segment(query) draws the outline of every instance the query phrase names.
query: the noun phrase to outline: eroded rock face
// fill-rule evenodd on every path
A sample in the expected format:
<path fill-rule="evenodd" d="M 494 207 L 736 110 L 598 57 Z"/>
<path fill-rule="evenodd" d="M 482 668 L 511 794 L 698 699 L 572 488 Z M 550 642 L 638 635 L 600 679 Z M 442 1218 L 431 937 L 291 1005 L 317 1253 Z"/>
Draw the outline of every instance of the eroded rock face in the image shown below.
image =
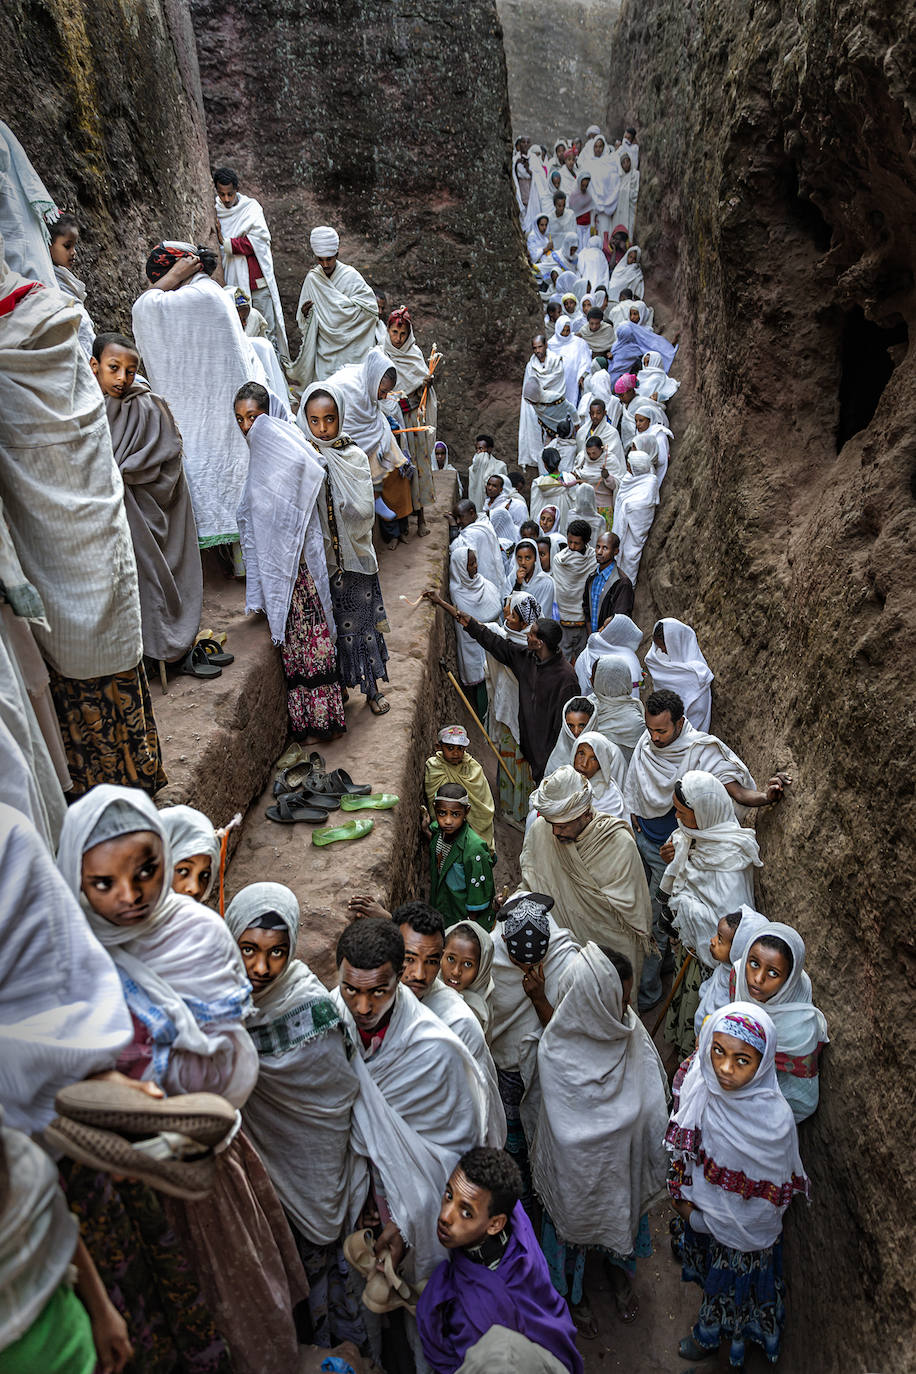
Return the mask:
<path fill-rule="evenodd" d="M 509 134 L 505 63 L 494 0 L 479 0 L 457 7 L 448 0 L 433 0 L 422 8 L 402 0 L 357 0 L 342 19 L 340 6 L 328 0 L 268 0 L 254 7 L 236 0 L 193 0 L 192 11 L 197 37 L 212 160 L 237 167 L 245 188 L 264 203 L 274 241 L 274 254 L 288 325 L 292 325 L 303 276 L 313 261 L 307 242 L 311 226 L 331 222 L 341 234 L 341 259 L 355 265 L 394 304 L 408 303 L 425 354 L 434 341 L 447 353 L 439 384 L 440 428 L 456 462 L 472 457 L 476 428 L 492 429 L 507 455 L 516 451 L 519 380 L 538 315 L 533 294 L 526 287 L 526 260 L 509 178 Z"/>
<path fill-rule="evenodd" d="M 601 123 L 607 100 L 607 62 L 614 24 L 620 9 L 620 0 L 553 0 L 548 4 L 534 4 L 529 0 L 496 0 L 503 31 L 509 78 L 509 97 L 514 133 L 525 134 L 551 148 L 558 137 L 583 136 L 590 123 Z"/>
<path fill-rule="evenodd" d="M 140 0 L 125 6 L 117 0 L 71 0 L 65 5 L 8 0 L 0 10 L 0 40 L 6 57 L 0 75 L 0 109 L 60 207 L 76 214 L 84 230 L 74 272 L 88 285 L 87 305 L 99 331 L 130 328 L 131 304 L 146 284 L 143 268 L 150 247 L 163 236 L 216 245 L 208 162 L 193 33 L 184 0 Z"/>
<path fill-rule="evenodd" d="M 761 904 L 805 934 L 816 999 L 831 1024 L 818 1114 L 799 1133 L 813 1185 L 813 1206 L 792 1209 L 787 1234 L 793 1309 L 786 1355 L 793 1370 L 902 1369 L 912 1367 L 908 1336 L 914 1312 L 912 1119 L 913 987 L 916 975 L 908 857 L 915 847 L 912 778 L 914 623 L 913 429 L 916 422 L 916 376 L 906 337 L 914 325 L 913 4 L 869 1 L 800 7 L 719 0 L 629 0 L 612 43 L 610 114 L 638 122 L 644 156 L 637 236 L 687 327 L 681 369 L 693 390 L 694 419 L 679 439 L 643 564 L 654 609 L 691 622 L 716 673 L 713 726 L 765 778 L 777 764 L 796 777 L 791 799 L 762 818 Z"/>

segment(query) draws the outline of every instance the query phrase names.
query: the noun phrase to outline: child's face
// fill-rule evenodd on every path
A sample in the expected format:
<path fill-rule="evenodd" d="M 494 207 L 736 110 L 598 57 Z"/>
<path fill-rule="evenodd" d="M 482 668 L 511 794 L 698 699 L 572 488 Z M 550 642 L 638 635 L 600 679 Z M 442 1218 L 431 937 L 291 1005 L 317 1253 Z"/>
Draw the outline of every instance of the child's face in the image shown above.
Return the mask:
<path fill-rule="evenodd" d="M 100 359 L 90 358 L 90 366 L 104 394 L 119 399 L 125 395 L 134 381 L 139 364 L 139 355 L 134 351 L 118 345 L 109 344 L 103 351 Z"/>
<path fill-rule="evenodd" d="M 447 936 L 441 962 L 441 975 L 444 982 L 460 993 L 472 983 L 478 972 L 480 960 L 479 950 L 473 939 L 465 934 L 458 933 Z"/>
<path fill-rule="evenodd" d="M 717 924 L 716 932 L 710 941 L 710 954 L 718 962 L 728 965 L 731 961 L 731 951 L 733 939 L 735 933 L 724 918 L 720 918 Z"/>
<path fill-rule="evenodd" d="M 568 547 L 571 552 L 585 553 L 588 541 L 580 535 L 567 535 L 567 541 Z"/>
<path fill-rule="evenodd" d="M 289 958 L 290 950 L 289 934 L 285 931 L 267 930 L 255 926 L 244 931 L 238 941 L 247 974 L 255 994 L 266 989 L 282 972 Z"/>
<path fill-rule="evenodd" d="M 567 725 L 574 738 L 578 738 L 588 727 L 591 717 L 590 715 L 582 711 L 571 711 L 566 714 L 565 719 Z"/>
<path fill-rule="evenodd" d="M 330 442 L 338 437 L 339 429 L 339 418 L 336 404 L 331 397 L 319 396 L 309 400 L 306 406 L 306 420 L 311 434 L 325 442 Z"/>
<path fill-rule="evenodd" d="M 576 749 L 573 764 L 575 771 L 589 780 L 599 771 L 600 764 L 591 746 L 586 743 L 580 743 Z"/>
<path fill-rule="evenodd" d="M 542 571 L 548 573 L 550 572 L 550 545 L 549 541 L 539 541 L 538 545 L 539 555 L 539 559 Z"/>
<path fill-rule="evenodd" d="M 516 549 L 516 560 L 518 572 L 521 578 L 527 581 L 535 571 L 536 557 L 534 549 L 529 546 Z"/>
<path fill-rule="evenodd" d="M 447 836 L 456 835 L 466 820 L 467 808 L 459 802 L 454 800 L 439 800 L 434 803 L 434 813 L 441 832 Z"/>
<path fill-rule="evenodd" d="M 468 575 L 472 578 L 476 577 L 478 570 L 478 562 L 476 553 L 473 549 L 469 549 L 467 555 L 466 563 Z"/>
<path fill-rule="evenodd" d="M 730 1035 L 717 1031 L 713 1036 L 710 1052 L 711 1063 L 719 1085 L 725 1091 L 734 1091 L 744 1086 L 752 1080 L 762 1059 L 761 1053 L 746 1042 Z"/>
<path fill-rule="evenodd" d="M 81 890 L 94 911 L 116 926 L 127 927 L 138 925 L 149 917 L 162 890 L 164 876 L 162 841 L 153 831 L 135 831 L 90 847 L 83 855 L 81 869 Z"/>
<path fill-rule="evenodd" d="M 750 997 L 755 1001 L 765 1003 L 783 987 L 791 972 L 789 961 L 783 953 L 758 942 L 751 946 L 746 960 L 746 980 Z"/>
<path fill-rule="evenodd" d="M 637 261 L 637 253 L 635 249 L 630 249 L 627 254 L 627 260 L 628 264 L 635 264 Z"/>
<path fill-rule="evenodd" d="M 505 1225 L 508 1218 L 503 1213 L 491 1218 L 489 1210 L 492 1195 L 489 1190 L 478 1187 L 468 1180 L 460 1168 L 456 1168 L 446 1184 L 437 1225 L 437 1238 L 443 1247 L 450 1250 L 477 1246 L 487 1234 L 498 1235 Z"/>
<path fill-rule="evenodd" d="M 54 264 L 72 271 L 79 240 L 79 231 L 73 227 L 64 233 L 55 237 L 51 243 L 50 248 L 51 259 Z"/>
<path fill-rule="evenodd" d="M 632 323 L 636 324 L 640 324 L 640 312 L 639 308 L 635 306 L 631 306 L 629 312 L 629 318 Z"/>
<path fill-rule="evenodd" d="M 594 402 L 589 405 L 589 415 L 592 426 L 597 427 L 605 417 L 605 407 Z"/>
<path fill-rule="evenodd" d="M 542 530 L 546 533 L 552 532 L 555 524 L 555 514 L 552 508 L 545 507 L 541 512 L 539 518 L 539 523 Z"/>
<path fill-rule="evenodd" d="M 198 901 L 202 901 L 210 884 L 212 876 L 212 862 L 209 854 L 197 854 L 180 860 L 174 867 L 172 885 L 174 891 L 182 895 L 187 895 Z"/>
<path fill-rule="evenodd" d="M 516 632 L 521 632 L 525 628 L 523 620 L 516 609 L 510 607 L 507 601 L 504 613 L 504 622 L 507 629 Z"/>
<path fill-rule="evenodd" d="M 264 413 L 253 399 L 248 398 L 237 402 L 235 406 L 235 417 L 242 434 L 247 436 L 256 419 Z"/>
<path fill-rule="evenodd" d="M 678 822 L 684 827 L 688 829 L 698 829 L 697 819 L 694 810 L 679 800 L 675 793 L 672 798 L 675 812 Z"/>
<path fill-rule="evenodd" d="M 449 765 L 458 766 L 463 762 L 465 757 L 466 747 L 461 745 L 456 744 L 442 743 L 441 748 L 443 758 Z"/>
<path fill-rule="evenodd" d="M 586 444 L 586 452 L 588 460 L 593 463 L 597 463 L 601 460 L 603 452 L 603 446 L 599 444 L 592 445 Z"/>

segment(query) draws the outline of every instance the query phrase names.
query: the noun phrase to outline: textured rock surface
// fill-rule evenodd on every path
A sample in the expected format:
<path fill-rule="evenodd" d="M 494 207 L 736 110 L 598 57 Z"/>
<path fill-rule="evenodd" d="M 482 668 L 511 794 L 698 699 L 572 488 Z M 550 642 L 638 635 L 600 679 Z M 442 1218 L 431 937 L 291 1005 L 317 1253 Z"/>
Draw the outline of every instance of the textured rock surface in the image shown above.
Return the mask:
<path fill-rule="evenodd" d="M 359 268 L 393 303 L 408 303 L 425 353 L 434 340 L 447 353 L 439 388 L 442 435 L 455 449 L 452 461 L 473 454 L 473 432 L 492 425 L 511 451 L 517 414 L 516 378 L 528 357 L 526 337 L 537 317 L 530 292 L 525 291 L 524 251 L 511 192 L 505 64 L 494 0 L 478 0 L 456 8 L 449 0 L 433 0 L 421 9 L 407 0 L 358 0 L 345 8 L 330 0 L 264 0 L 254 5 L 233 0 L 192 0 L 212 159 L 238 167 L 247 189 L 263 201 L 268 217 L 288 325 L 292 327 L 302 279 L 312 261 L 307 235 L 314 224 L 332 222 L 342 234 L 341 258 Z"/>
<path fill-rule="evenodd" d="M 76 213 L 85 231 L 74 270 L 88 284 L 87 305 L 99 330 L 129 328 L 131 304 L 145 284 L 143 266 L 150 247 L 160 236 L 215 243 L 207 151 L 193 32 L 184 0 L 97 1 L 7 0 L 0 10 L 0 33 L 5 59 L 0 77 L 0 109 L 60 207 Z"/>
<path fill-rule="evenodd" d="M 912 1100 L 914 948 L 910 902 L 914 823 L 912 780 L 914 602 L 913 427 L 916 422 L 916 377 L 905 339 L 914 324 L 913 7 L 911 3 L 742 3 L 737 0 L 630 0 L 615 34 L 610 87 L 610 119 L 635 118 L 645 152 L 638 234 L 686 326 L 681 372 L 693 389 L 694 417 L 679 443 L 643 563 L 655 608 L 693 623 L 716 675 L 714 726 L 764 776 L 775 765 L 790 767 L 797 781 L 790 800 L 761 819 L 761 900 L 769 914 L 796 924 L 806 937 L 816 998 L 831 1022 L 819 1113 L 801 1131 L 802 1151 L 814 1184 L 812 1207 L 794 1209 L 788 1229 L 793 1305 L 786 1360 L 793 1370 L 901 1370 L 914 1368 L 909 1339 L 916 1299 L 913 1235 Z"/>
<path fill-rule="evenodd" d="M 514 131 L 550 145 L 560 136 L 582 135 L 591 123 L 601 123 L 607 100 L 607 61 L 621 0 L 554 0 L 548 4 L 535 4 L 528 0 L 496 0 L 503 31 L 508 71 L 509 98 Z"/>

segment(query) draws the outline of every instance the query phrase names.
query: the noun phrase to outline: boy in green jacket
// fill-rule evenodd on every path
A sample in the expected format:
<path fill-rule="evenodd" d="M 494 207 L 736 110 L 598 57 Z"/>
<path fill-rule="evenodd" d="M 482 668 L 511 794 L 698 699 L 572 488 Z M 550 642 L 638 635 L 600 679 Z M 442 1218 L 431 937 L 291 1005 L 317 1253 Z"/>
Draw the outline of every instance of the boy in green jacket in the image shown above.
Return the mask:
<path fill-rule="evenodd" d="M 438 787 L 433 802 L 435 819 L 429 827 L 424 820 L 423 830 L 430 837 L 430 904 L 442 914 L 447 928 L 463 920 L 473 920 L 489 931 L 494 923 L 493 902 L 494 898 L 493 857 L 485 842 L 468 824 L 470 797 L 462 784 L 444 783 Z"/>

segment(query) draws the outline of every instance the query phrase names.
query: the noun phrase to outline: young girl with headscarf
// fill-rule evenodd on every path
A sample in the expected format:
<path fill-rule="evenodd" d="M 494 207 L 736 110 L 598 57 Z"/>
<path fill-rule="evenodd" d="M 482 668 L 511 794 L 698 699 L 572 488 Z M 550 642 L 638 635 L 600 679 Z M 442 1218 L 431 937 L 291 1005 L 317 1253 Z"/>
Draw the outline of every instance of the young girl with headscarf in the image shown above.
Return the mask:
<path fill-rule="evenodd" d="M 622 789 L 626 771 L 626 764 L 621 750 L 604 735 L 587 729 L 576 740 L 571 762 L 576 772 L 588 780 L 591 786 L 593 809 L 599 813 L 615 816 L 629 823 L 629 815 L 623 800 Z"/>
<path fill-rule="evenodd" d="M 507 589 L 510 596 L 514 593 L 524 593 L 538 603 L 540 615 L 556 619 L 555 609 L 555 588 L 552 578 L 543 571 L 540 564 L 538 546 L 534 539 L 520 539 L 515 548 L 515 567 L 508 580 Z"/>
<path fill-rule="evenodd" d="M 386 666 L 388 652 L 382 632 L 389 630 L 378 577 L 378 562 L 372 542 L 375 508 L 373 484 L 367 456 L 347 434 L 345 427 L 347 413 L 343 395 L 333 383 L 313 383 L 303 394 L 297 421 L 319 454 L 327 474 L 318 505 L 329 575 L 334 618 L 336 624 L 338 677 L 342 688 L 359 685 L 374 715 L 384 715 L 391 707 L 378 688 L 378 680 L 388 681 Z"/>
<path fill-rule="evenodd" d="M 796 1193 L 808 1197 L 810 1185 L 799 1155 L 795 1121 L 776 1081 L 776 1027 L 760 1004 L 737 1000 L 708 1018 L 700 1031 L 698 1048 L 687 1072 L 665 1138 L 672 1162 L 667 1188 L 684 1226 L 675 1248 L 682 1265 L 682 1280 L 699 1284 L 703 1293 L 697 1320 L 690 1334 L 680 1341 L 679 1353 L 683 1360 L 705 1360 L 728 1340 L 730 1366 L 742 1369 L 750 1343 L 760 1345 L 771 1363 L 777 1361 L 785 1318 L 785 1287 L 782 1277 L 781 1235 L 783 1214 Z"/>
<path fill-rule="evenodd" d="M 492 991 L 493 936 L 477 922 L 465 921 L 456 924 L 448 930 L 442 955 L 440 976 L 445 985 L 457 991 L 479 1022 L 487 1040 L 490 1022 L 490 999 Z"/>
<path fill-rule="evenodd" d="M 613 269 L 608 286 L 608 296 L 611 301 L 619 301 L 621 289 L 627 288 L 632 291 L 634 297 L 642 298 L 644 290 L 644 278 L 641 263 L 641 249 L 636 245 L 631 245 Z"/>
<path fill-rule="evenodd" d="M 172 888 L 178 894 L 190 897 L 201 904 L 206 901 L 219 875 L 220 865 L 220 841 L 209 818 L 200 811 L 187 805 L 177 805 L 160 809 L 159 818 L 170 845 L 173 865 Z"/>
<path fill-rule="evenodd" d="M 216 1092 L 237 1109 L 245 1103 L 257 1079 L 257 1056 L 243 1024 L 251 1009 L 250 987 L 239 951 L 224 923 L 217 916 L 169 887 L 173 866 L 170 846 L 153 802 L 138 790 L 105 785 L 94 788 L 69 809 L 61 835 L 58 865 L 100 943 L 108 950 L 119 972 L 135 1028 L 134 1043 L 122 1054 L 118 1067 L 131 1076 L 153 1081 L 167 1093 Z M 217 1152 L 215 1186 L 204 1201 L 192 1202 L 163 1196 L 163 1204 L 233 1356 L 233 1367 L 247 1374 L 283 1374 L 298 1357 L 292 1308 L 308 1291 L 285 1215 L 261 1162 L 246 1136 L 240 1130 Z M 268 1329 L 260 1319 L 265 1309 L 273 1314 Z"/>
<path fill-rule="evenodd" d="M 694 1019 L 694 1032 L 697 1038 L 706 1017 L 722 1009 L 731 1000 L 730 981 L 734 964 L 742 959 L 758 934 L 768 923 L 767 918 L 746 904 L 719 918 L 715 934 L 710 941 L 709 954 L 714 963 L 714 971 L 701 985 L 699 1002 Z"/>
<path fill-rule="evenodd" d="M 816 1110 L 819 1099 L 819 1060 L 824 1047 L 828 1042 L 827 1024 L 823 1013 L 814 1005 L 810 978 L 805 970 L 805 942 L 799 933 L 787 925 L 772 922 L 759 931 L 744 957 L 734 965 L 730 983 L 731 995 L 764 1007 L 777 1028 L 776 1067 L 778 1084 L 794 1115 L 796 1122 L 804 1121 Z"/>

